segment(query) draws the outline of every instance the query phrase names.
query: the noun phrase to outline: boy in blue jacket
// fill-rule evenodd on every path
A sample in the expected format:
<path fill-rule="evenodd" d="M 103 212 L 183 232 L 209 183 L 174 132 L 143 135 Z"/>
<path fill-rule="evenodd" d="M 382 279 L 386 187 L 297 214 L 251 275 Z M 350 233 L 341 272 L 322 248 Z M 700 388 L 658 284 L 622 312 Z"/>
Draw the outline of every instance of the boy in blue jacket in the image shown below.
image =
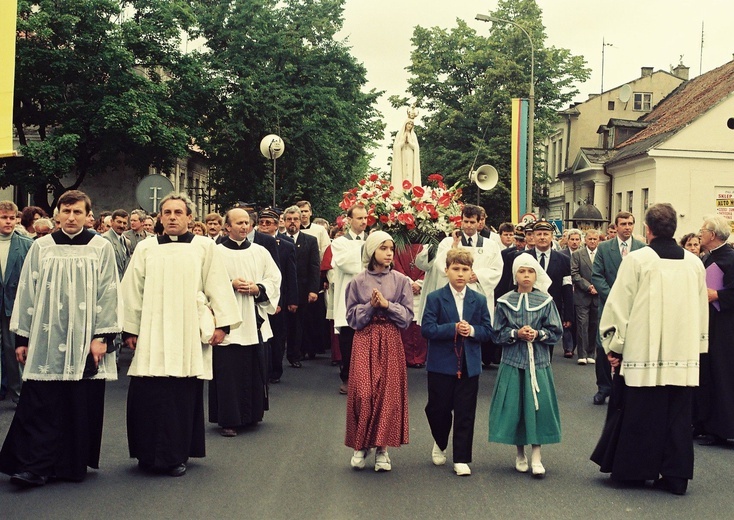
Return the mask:
<path fill-rule="evenodd" d="M 481 343 L 489 340 L 491 333 L 491 320 L 485 296 L 466 287 L 472 275 L 473 257 L 467 249 L 456 248 L 449 251 L 446 258 L 446 273 L 450 283 L 428 295 L 422 323 L 422 335 L 428 339 L 427 371 L 428 401 L 425 410 L 434 440 L 432 455 L 433 465 L 443 465 L 446 461 L 446 450 L 453 417 L 453 470 L 459 476 L 471 475 L 472 448 L 479 375 L 481 371 Z"/>

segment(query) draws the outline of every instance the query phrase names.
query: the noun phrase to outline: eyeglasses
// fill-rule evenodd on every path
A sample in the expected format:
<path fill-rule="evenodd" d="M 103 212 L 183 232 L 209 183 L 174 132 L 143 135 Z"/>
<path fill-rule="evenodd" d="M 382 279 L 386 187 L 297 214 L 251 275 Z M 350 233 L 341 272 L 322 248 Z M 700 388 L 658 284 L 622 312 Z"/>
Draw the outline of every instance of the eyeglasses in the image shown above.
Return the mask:
<path fill-rule="evenodd" d="M 704 232 L 708 232 L 713 233 L 712 231 L 706 228 L 702 228 L 701 230 L 700 228 L 700 233 L 703 234 Z"/>
<path fill-rule="evenodd" d="M 258 221 L 260 225 L 268 226 L 275 225 L 276 223 L 275 221 L 266 219 L 262 219 Z"/>

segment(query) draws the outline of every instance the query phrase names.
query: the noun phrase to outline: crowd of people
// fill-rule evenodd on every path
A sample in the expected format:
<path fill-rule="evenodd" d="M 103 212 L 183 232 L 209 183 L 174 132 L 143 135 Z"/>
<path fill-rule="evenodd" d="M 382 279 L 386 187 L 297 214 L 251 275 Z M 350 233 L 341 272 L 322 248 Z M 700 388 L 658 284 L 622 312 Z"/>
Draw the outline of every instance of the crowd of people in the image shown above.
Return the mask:
<path fill-rule="evenodd" d="M 339 373 L 333 389 L 346 396 L 345 445 L 352 448 L 351 467 L 363 470 L 373 449 L 375 471 L 392 470 L 388 448 L 409 443 L 407 368 L 427 369 L 428 401 L 424 410 L 434 441 L 430 460 L 444 466 L 451 435 L 454 473 L 470 476 L 478 381 L 484 365 L 499 364 L 489 415 L 489 441 L 516 446 L 514 469 L 542 479 L 541 445 L 561 442 L 561 424 L 552 371 L 554 350 L 581 366 L 594 365 L 595 405 L 609 404 L 607 422 L 592 459 L 615 480 L 654 485 L 681 495 L 693 473 L 693 439 L 700 435 L 708 445 L 734 439 L 734 386 L 727 374 L 734 361 L 729 347 L 734 306 L 734 250 L 727 243 L 731 227 L 723 217 L 707 217 L 700 231 L 676 239 L 676 211 L 668 204 L 655 204 L 645 213 L 645 240 L 634 236 L 635 216 L 621 211 L 605 229 L 568 229 L 560 236 L 548 220 L 488 227 L 483 207 L 464 204 L 459 229 L 436 244 L 397 247 L 392 235 L 368 228 L 368 209 L 355 204 L 333 224 L 313 216 L 311 204 L 304 200 L 284 209 L 237 207 L 196 220 L 188 197 L 173 193 L 161 201 L 158 215 L 120 209 L 93 214 L 90 198 L 78 190 L 62 195 L 51 218 L 38 206 L 19 210 L 11 201 L 0 202 L 0 267 L 2 271 L 2 397 L 18 404 L 0 455 L 0 468 L 19 487 L 41 486 L 51 478 L 79 480 L 99 464 L 105 381 L 116 379 L 119 349 L 132 349 L 127 409 L 129 453 L 143 471 L 182 477 L 189 457 L 204 457 L 204 381 L 208 381 L 208 418 L 226 438 L 262 421 L 269 406 L 269 386 L 293 376 L 308 361 L 327 354 Z"/>

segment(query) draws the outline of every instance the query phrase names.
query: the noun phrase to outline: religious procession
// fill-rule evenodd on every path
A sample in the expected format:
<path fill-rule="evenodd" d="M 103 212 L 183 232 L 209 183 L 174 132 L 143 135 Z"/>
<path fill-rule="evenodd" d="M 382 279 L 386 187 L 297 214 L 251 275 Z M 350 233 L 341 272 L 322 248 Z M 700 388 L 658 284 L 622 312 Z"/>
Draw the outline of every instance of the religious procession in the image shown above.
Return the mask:
<path fill-rule="evenodd" d="M 319 441 L 296 449 L 277 446 L 256 478 L 246 462 L 236 469 L 256 481 L 279 469 L 302 480 L 330 473 L 358 478 L 355 494 L 380 495 L 369 486 L 401 473 L 465 483 L 506 474 L 486 470 L 487 449 L 499 454 L 511 477 L 547 484 L 514 484 L 524 494 L 545 493 L 569 461 L 547 456 L 558 444 L 578 445 L 572 460 L 590 463 L 615 490 L 687 495 L 698 450 L 730 449 L 734 440 L 734 359 L 730 345 L 734 332 L 734 189 L 720 160 L 729 150 L 708 121 L 723 120 L 734 130 L 728 99 L 734 87 L 734 60 L 690 80 L 683 60 L 669 72 L 642 66 L 640 77 L 558 110 L 573 99 L 552 77 L 536 79 L 533 40 L 523 27 L 542 18 L 534 0 L 500 0 L 497 16 L 476 15 L 531 43 L 515 52 L 531 86 L 510 84 L 517 71 L 494 61 L 478 71 L 501 71 L 508 86 L 455 100 L 441 88 L 470 82 L 438 67 L 433 82 L 419 66 L 443 35 L 416 27 L 410 98 L 391 97 L 403 120 L 389 134 L 387 170 L 366 166 L 382 123 L 372 110 L 377 94 L 364 92 L 365 73 L 340 46 L 319 48 L 325 28 L 300 34 L 295 26 L 279 34 L 328 53 L 296 66 L 297 54 L 243 63 L 245 41 L 233 43 L 218 32 L 237 17 L 216 18 L 235 6 L 189 14 L 201 24 L 196 29 L 156 17 L 166 9 L 106 7 L 102 33 L 124 39 L 153 26 L 207 39 L 206 63 L 197 69 L 198 51 L 161 57 L 138 42 L 129 45 L 130 56 L 114 58 L 114 46 L 93 52 L 110 61 L 102 91 L 125 84 L 118 98 L 106 93 L 94 104 L 81 99 L 46 118 L 44 93 L 24 96 L 33 83 L 23 69 L 0 80 L 0 120 L 14 122 L 0 133 L 0 407 L 0 472 L 8 476 L 7 493 L 46 493 L 104 476 L 106 461 L 124 459 L 129 476 L 157 490 L 196 479 L 218 482 L 211 472 L 235 465 L 244 444 L 266 429 L 280 406 L 308 409 L 309 419 L 287 433 L 300 438 L 306 430 L 338 432 L 339 444 Z M 19 25 L 1 32 L 27 62 L 50 61 L 33 53 L 45 36 L 40 6 L 19 2 L 10 15 Z M 328 372 L 317 388 L 338 403 L 338 426 L 326 419 L 334 408 L 309 397 L 307 379 L 323 364 Z M 257 88 L 267 77 L 247 75 L 274 66 L 272 77 L 287 76 L 292 90 Z M 572 370 L 581 402 L 572 400 L 558 374 Z M 603 412 L 569 428 L 568 409 Z M 267 41 L 275 24 L 255 30 L 254 21 L 245 39 Z M 318 475 L 298 476 L 304 454 L 317 461 Z M 519 4 L 538 10 L 530 20 L 508 20 Z M 62 73 L 64 96 L 73 96 L 75 71 Z M 579 80 L 588 74 L 574 62 L 562 73 Z M 591 429 L 594 449 L 578 448 Z M 85 40 L 58 46 L 84 51 Z M 323 517 L 343 518 L 358 508 L 334 512 Z M 507 51 L 504 37 L 486 49 Z M 317 19 L 340 19 L 341 13 L 318 14 Z M 203 516 L 181 507 L 180 516 Z M 407 464 L 416 452 L 423 465 Z M 246 48 L 248 60 L 262 49 Z M 315 78 L 329 78 L 311 91 Z"/>
<path fill-rule="evenodd" d="M 117 358 L 123 348 L 134 352 L 128 369 L 127 432 L 129 455 L 143 472 L 179 477 L 186 474 L 189 458 L 204 457 L 206 420 L 228 438 L 263 421 L 269 406 L 269 388 L 292 376 L 309 360 L 328 355 L 342 382 L 333 389 L 346 396 L 344 444 L 354 451 L 348 464 L 356 470 L 392 471 L 388 448 L 409 444 L 407 369 L 427 370 L 426 426 L 434 440 L 429 459 L 438 467 L 451 458 L 455 475 L 470 476 L 479 376 L 493 364 L 498 365 L 489 414 L 489 442 L 515 446 L 514 470 L 544 478 L 541 446 L 561 442 L 561 422 L 553 375 L 553 354 L 595 367 L 597 392 L 590 398 L 596 406 L 609 403 L 606 423 L 591 459 L 615 480 L 684 494 L 693 475 L 693 438 L 719 445 L 734 437 L 723 360 L 734 251 L 728 243 L 729 223 L 722 217 L 705 218 L 700 231 L 676 241 L 677 213 L 669 203 L 652 204 L 645 214 L 645 238 L 634 236 L 635 215 L 621 210 L 605 228 L 567 229 L 561 236 L 547 219 L 487 225 L 485 208 L 463 202 L 459 186 L 447 187 L 439 173 L 422 178 L 414 108 L 395 140 L 391 180 L 372 173 L 344 194 L 336 224 L 313 216 L 310 202 L 303 200 L 285 208 L 240 206 L 196 220 L 190 198 L 177 192 L 162 197 L 157 215 L 138 209 L 101 212 L 95 221 L 91 198 L 77 189 L 63 194 L 50 218 L 40 206 L 20 209 L 11 201 L 0 202 L 1 254 L 4 285 L 2 398 L 18 404 L 0 454 L 0 468 L 17 488 L 41 487 L 51 480 L 83 481 L 89 468 L 99 468 L 106 381 L 117 380 Z M 673 307 L 659 305 L 660 299 L 680 302 Z M 684 320 L 691 326 L 683 332 L 674 326 Z"/>

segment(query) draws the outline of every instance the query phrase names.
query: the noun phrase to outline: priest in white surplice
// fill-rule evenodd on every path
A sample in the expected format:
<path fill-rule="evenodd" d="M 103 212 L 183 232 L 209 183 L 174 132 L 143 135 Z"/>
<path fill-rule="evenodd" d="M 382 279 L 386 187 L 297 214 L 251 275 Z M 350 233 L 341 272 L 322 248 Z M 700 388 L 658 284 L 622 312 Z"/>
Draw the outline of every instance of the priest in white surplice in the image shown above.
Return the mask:
<path fill-rule="evenodd" d="M 457 232 L 453 235 L 445 238 L 439 243 L 435 258 L 429 260 L 427 246 L 416 258 L 416 266 L 426 272 L 424 283 L 421 293 L 420 313 L 417 322 L 420 326 L 427 295 L 448 283 L 445 271 L 447 253 L 451 248 L 462 247 L 467 248 L 472 254 L 474 261 L 470 283 L 466 286 L 484 295 L 487 299 L 488 310 L 492 319 L 494 315 L 494 290 L 502 275 L 503 263 L 499 247 L 495 241 L 482 237 L 478 232 L 483 210 L 478 206 L 466 204 L 462 210 L 461 232 Z"/>
<path fill-rule="evenodd" d="M 264 247 L 249 242 L 247 238 L 250 227 L 250 217 L 244 209 L 230 209 L 225 218 L 225 226 L 230 233 L 217 247 L 221 251 L 233 291 L 236 297 L 241 323 L 239 327 L 231 331 L 220 344 L 213 349 L 213 379 L 209 385 L 209 422 L 220 424 L 222 436 L 235 437 L 239 427 L 256 424 L 263 419 L 264 411 L 268 409 L 267 381 L 268 365 L 264 343 L 273 336 L 267 316 L 275 314 L 280 295 L 281 273 L 271 255 Z"/>
<path fill-rule="evenodd" d="M 130 456 L 138 459 L 141 469 L 160 471 L 176 477 L 185 474 L 188 457 L 205 457 L 203 393 L 203 380 L 212 379 L 211 348 L 222 341 L 231 328 L 237 327 L 241 320 L 232 288 L 221 254 L 213 240 L 191 234 L 187 226 L 191 217 L 193 204 L 184 194 L 169 194 L 160 203 L 161 220 L 165 234 L 153 240 L 145 240 L 138 244 L 121 284 L 125 312 L 124 327 L 126 345 L 136 350 L 127 375 L 131 376 L 128 394 L 127 421 Z M 207 344 L 202 343 L 197 300 L 202 293 L 208 301 L 217 326 Z"/>
<path fill-rule="evenodd" d="M 22 395 L 0 455 L 0 470 L 11 475 L 11 483 L 21 487 L 41 486 L 51 477 L 75 481 L 84 480 L 88 467 L 98 468 L 104 410 L 105 380 L 117 380 L 117 373 L 112 339 L 121 329 L 118 299 L 118 282 L 114 251 L 108 241 L 83 228 L 92 202 L 82 191 L 72 190 L 63 194 L 58 201 L 60 229 L 35 241 L 28 251 L 18 282 L 18 288 L 9 329 L 16 333 L 16 357 L 24 365 Z"/>

